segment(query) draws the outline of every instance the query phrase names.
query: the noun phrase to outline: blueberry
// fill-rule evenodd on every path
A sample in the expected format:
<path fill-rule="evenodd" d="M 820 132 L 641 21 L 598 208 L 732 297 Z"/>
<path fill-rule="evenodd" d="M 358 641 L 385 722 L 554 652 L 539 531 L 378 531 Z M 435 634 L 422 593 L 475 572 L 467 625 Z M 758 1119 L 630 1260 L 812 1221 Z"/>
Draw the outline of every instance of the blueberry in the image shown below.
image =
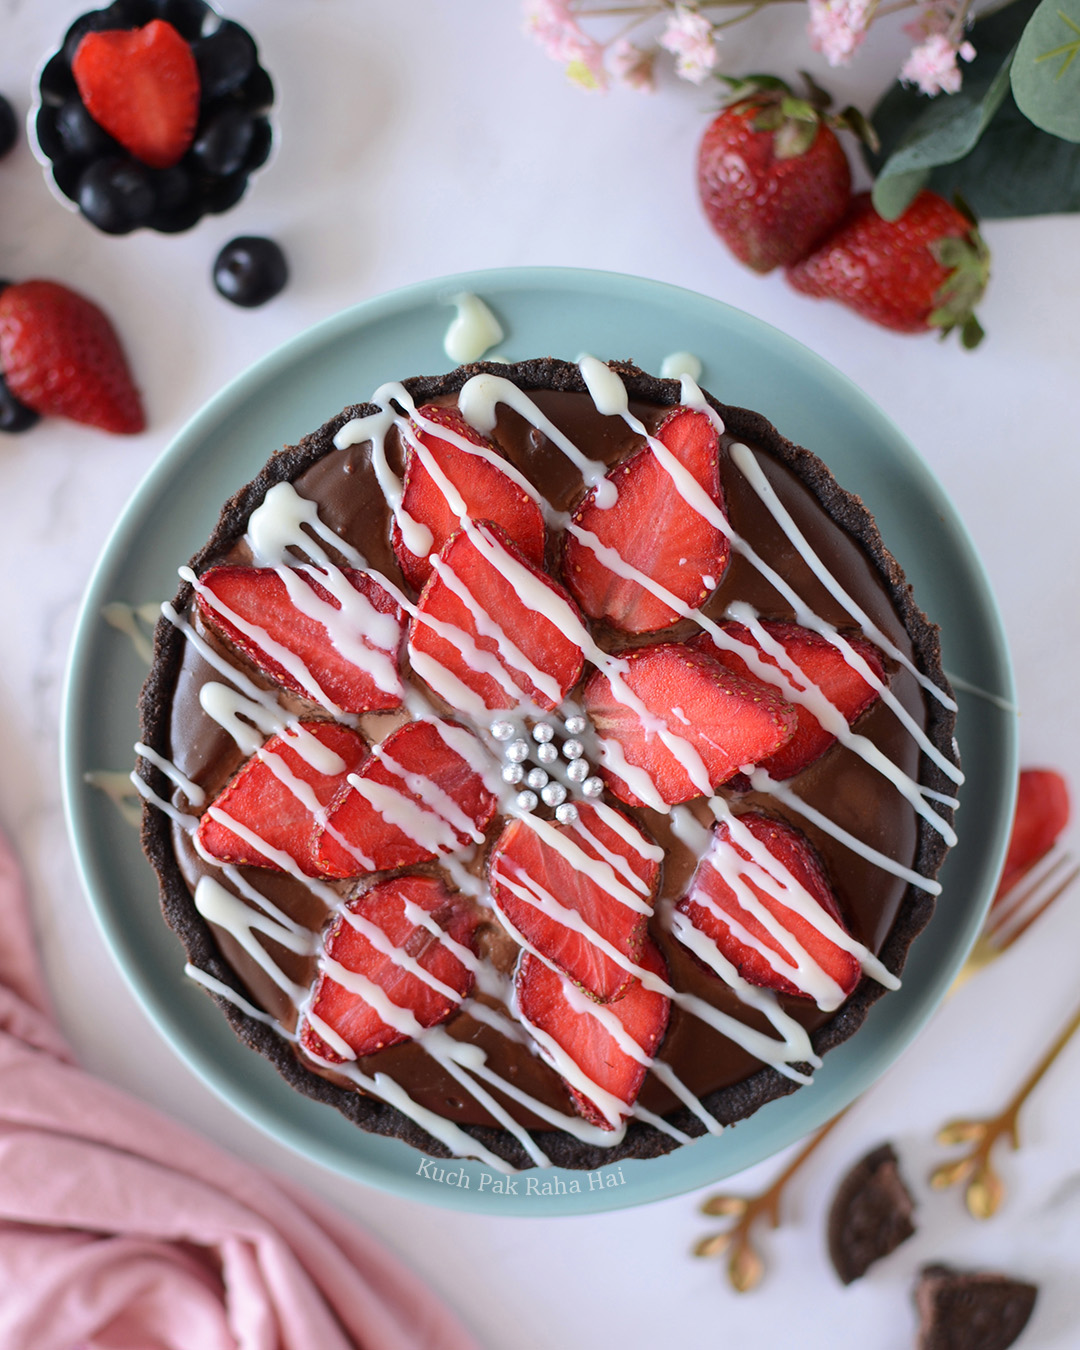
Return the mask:
<path fill-rule="evenodd" d="M 219 214 L 232 208 L 242 197 L 248 185 L 249 177 L 245 171 L 241 171 L 222 179 L 212 180 L 210 184 L 204 187 L 203 208 L 206 213 Z"/>
<path fill-rule="evenodd" d="M 18 126 L 15 113 L 10 102 L 0 93 L 0 158 L 6 155 L 16 144 L 18 137 Z"/>
<path fill-rule="evenodd" d="M 39 420 L 39 415 L 14 397 L 4 377 L 0 374 L 0 432 L 19 433 L 27 430 Z"/>
<path fill-rule="evenodd" d="M 257 51 L 254 41 L 245 29 L 232 21 L 226 20 L 211 34 L 194 43 L 192 48 L 199 70 L 202 101 L 208 102 L 234 90 L 244 83 L 256 67 Z"/>
<path fill-rule="evenodd" d="M 77 202 L 78 198 L 80 180 L 86 169 L 86 162 L 69 156 L 54 160 L 52 167 L 52 174 L 55 185 L 62 194 L 71 200 Z"/>
<path fill-rule="evenodd" d="M 43 69 L 39 83 L 40 92 L 44 102 L 56 105 L 76 92 L 76 86 L 69 64 L 62 51 L 50 58 Z"/>
<path fill-rule="evenodd" d="M 38 143 L 43 154 L 52 161 L 64 154 L 64 146 L 58 130 L 58 108 L 44 103 L 39 110 L 35 119 L 35 131 Z"/>
<path fill-rule="evenodd" d="M 200 37 L 210 9 L 202 0 L 150 0 L 150 6 L 153 11 L 153 16 L 170 23 L 187 41 L 192 42 Z"/>
<path fill-rule="evenodd" d="M 148 223 L 150 227 L 163 233 L 179 233 L 192 227 L 202 216 L 204 207 L 198 196 L 195 183 L 189 170 L 182 164 L 161 170 L 151 171 L 149 176 L 156 200 L 156 208 Z"/>
<path fill-rule="evenodd" d="M 81 176 L 78 186 L 78 204 L 84 215 L 98 228 L 107 233 L 119 234 L 126 233 L 147 221 L 155 208 L 155 195 L 146 168 L 127 157 L 111 156 L 94 161 Z"/>
<path fill-rule="evenodd" d="M 213 272 L 214 283 L 221 296 L 242 307 L 255 307 L 266 303 L 283 289 L 288 279 L 288 269 L 285 257 L 279 245 L 270 239 L 261 237 L 237 237 L 224 246 L 215 261 Z"/>
<path fill-rule="evenodd" d="M 155 17 L 154 7 L 150 0 L 116 0 L 104 11 L 107 18 L 107 28 L 112 29 L 123 29 L 143 27 Z"/>
<path fill-rule="evenodd" d="M 274 86 L 271 78 L 265 69 L 260 66 L 255 68 L 238 91 L 238 97 L 243 106 L 253 112 L 266 112 L 274 103 Z"/>
<path fill-rule="evenodd" d="M 250 147 L 244 163 L 245 169 L 250 172 L 264 164 L 269 155 L 272 144 L 272 128 L 267 118 L 259 117 L 253 124 L 253 135 Z"/>
<path fill-rule="evenodd" d="M 86 13 L 78 17 L 67 30 L 60 54 L 69 66 L 74 59 L 78 47 L 84 36 L 91 31 L 100 31 L 115 26 L 110 21 L 106 10 L 98 10 Z"/>
<path fill-rule="evenodd" d="M 168 214 L 188 205 L 193 193 L 193 184 L 190 172 L 180 164 L 164 169 L 150 171 L 148 176 L 154 193 L 157 210 Z"/>
<path fill-rule="evenodd" d="M 252 142 L 254 127 L 250 114 L 235 105 L 228 105 L 207 120 L 192 146 L 191 154 L 202 171 L 216 177 L 227 177 L 242 167 Z"/>
<path fill-rule="evenodd" d="M 56 132 L 62 147 L 62 152 L 83 159 L 97 158 L 103 155 L 120 153 L 119 145 L 91 116 L 80 98 L 76 96 L 63 103 L 56 113 Z M 41 119 L 39 115 L 38 128 L 38 138 L 44 152 L 51 158 L 57 157 L 46 147 L 42 138 Z"/>

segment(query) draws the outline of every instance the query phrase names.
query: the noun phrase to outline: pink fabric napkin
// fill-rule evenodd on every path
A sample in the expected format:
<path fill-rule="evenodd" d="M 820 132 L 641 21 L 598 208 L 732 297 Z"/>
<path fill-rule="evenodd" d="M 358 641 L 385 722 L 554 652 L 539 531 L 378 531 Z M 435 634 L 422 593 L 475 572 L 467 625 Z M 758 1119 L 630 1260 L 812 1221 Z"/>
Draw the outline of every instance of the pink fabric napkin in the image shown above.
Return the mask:
<path fill-rule="evenodd" d="M 372 1239 L 312 1196 L 292 1191 L 136 1100 L 79 1069 L 52 1018 L 35 953 L 19 868 L 7 842 L 0 835 L 0 1350 L 476 1350 L 475 1343 L 434 1295 Z"/>

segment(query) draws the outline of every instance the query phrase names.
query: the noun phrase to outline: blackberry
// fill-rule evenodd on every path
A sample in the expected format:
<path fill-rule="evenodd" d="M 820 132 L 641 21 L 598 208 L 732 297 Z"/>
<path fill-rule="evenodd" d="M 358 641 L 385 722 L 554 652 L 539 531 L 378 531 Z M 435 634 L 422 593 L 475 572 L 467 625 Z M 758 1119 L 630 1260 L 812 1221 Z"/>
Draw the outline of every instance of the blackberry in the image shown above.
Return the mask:
<path fill-rule="evenodd" d="M 265 237 L 243 236 L 232 239 L 220 252 L 214 264 L 213 277 L 215 286 L 223 297 L 242 307 L 257 307 L 269 301 L 283 289 L 288 279 L 288 266 L 280 245 Z"/>

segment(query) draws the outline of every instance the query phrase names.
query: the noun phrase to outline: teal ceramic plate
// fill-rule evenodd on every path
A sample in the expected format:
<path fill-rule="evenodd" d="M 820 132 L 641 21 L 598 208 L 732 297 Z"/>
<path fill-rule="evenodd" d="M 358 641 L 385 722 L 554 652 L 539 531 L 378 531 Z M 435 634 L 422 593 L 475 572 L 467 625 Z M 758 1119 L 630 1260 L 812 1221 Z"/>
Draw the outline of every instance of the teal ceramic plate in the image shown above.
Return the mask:
<path fill-rule="evenodd" d="M 152 1019 L 185 1062 L 241 1114 L 282 1142 L 344 1175 L 421 1201 L 504 1214 L 570 1214 L 634 1205 L 691 1190 L 742 1170 L 797 1140 L 849 1102 L 890 1065 L 934 1011 L 974 937 L 996 881 L 1011 814 L 1017 756 L 1011 675 L 998 615 L 967 533 L 940 487 L 900 433 L 856 387 L 808 350 L 765 324 L 711 299 L 647 280 L 587 271 L 514 268 L 435 280 L 368 301 L 296 337 L 230 384 L 189 423 L 150 473 L 121 517 L 92 578 L 78 625 L 65 697 L 63 755 L 70 830 L 88 894 L 116 959 Z M 656 1160 L 624 1163 L 592 1174 L 561 1172 L 520 1176 L 512 1192 L 477 1163 L 466 1163 L 455 1186 L 425 1174 L 422 1156 L 399 1142 L 364 1135 L 335 1112 L 299 1096 L 259 1057 L 242 1046 L 206 995 L 184 977 L 182 948 L 159 917 L 155 879 L 133 831 L 104 794 L 86 784 L 85 773 L 131 765 L 137 732 L 136 702 L 145 670 L 129 640 L 102 620 L 106 603 L 160 601 L 174 594 L 177 569 L 209 535 L 223 500 L 256 473 L 273 449 L 294 441 L 387 380 L 448 369 L 443 347 L 455 293 L 479 293 L 499 316 L 507 336 L 498 351 L 512 360 L 536 356 L 625 358 L 655 373 L 668 353 L 690 350 L 704 362 L 703 384 L 722 400 L 760 410 L 792 439 L 812 449 L 874 512 L 887 546 L 902 560 L 921 606 L 942 626 L 946 667 L 960 687 L 958 732 L 967 778 L 958 825 L 962 838 L 943 871 L 944 894 L 928 938 L 916 941 L 900 991 L 878 1002 L 861 1033 L 829 1055 L 813 1086 L 767 1106 L 745 1123 Z"/>

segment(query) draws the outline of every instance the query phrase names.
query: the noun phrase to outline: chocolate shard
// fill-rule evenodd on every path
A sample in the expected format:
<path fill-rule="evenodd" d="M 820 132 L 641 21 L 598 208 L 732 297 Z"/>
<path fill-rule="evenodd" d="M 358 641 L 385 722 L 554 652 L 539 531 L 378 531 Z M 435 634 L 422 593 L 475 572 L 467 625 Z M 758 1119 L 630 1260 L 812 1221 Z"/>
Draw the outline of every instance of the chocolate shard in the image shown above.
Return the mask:
<path fill-rule="evenodd" d="M 922 1268 L 915 1292 L 916 1304 L 921 1317 L 917 1350 L 1005 1350 L 1017 1340 L 1030 1318 L 1037 1296 L 1037 1286 L 999 1273 L 978 1271 L 963 1272 L 938 1263 Z"/>
<path fill-rule="evenodd" d="M 914 1203 L 899 1173 L 897 1156 L 891 1145 L 886 1143 L 869 1153 L 848 1172 L 839 1185 L 828 1217 L 828 1247 L 831 1260 L 842 1282 L 846 1285 L 861 1277 L 872 1264 L 890 1253 L 916 1231 L 912 1218 Z"/>

